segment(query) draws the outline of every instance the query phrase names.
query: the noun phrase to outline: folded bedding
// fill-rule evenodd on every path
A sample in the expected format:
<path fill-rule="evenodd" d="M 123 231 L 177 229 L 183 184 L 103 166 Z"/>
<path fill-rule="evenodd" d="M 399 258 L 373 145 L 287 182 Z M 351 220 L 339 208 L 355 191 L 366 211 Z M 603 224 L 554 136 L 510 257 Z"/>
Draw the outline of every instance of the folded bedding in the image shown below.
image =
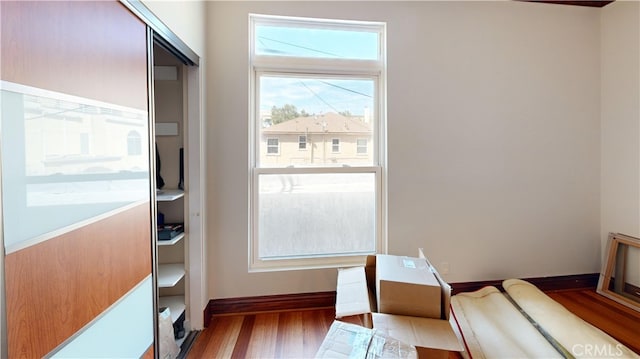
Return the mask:
<path fill-rule="evenodd" d="M 463 335 L 469 356 L 473 358 L 640 358 L 638 355 L 610 336 L 575 315 L 528 282 L 517 279 L 503 281 L 504 294 L 496 288 L 489 286 L 474 292 L 462 293 L 453 296 L 451 300 L 452 311 Z"/>

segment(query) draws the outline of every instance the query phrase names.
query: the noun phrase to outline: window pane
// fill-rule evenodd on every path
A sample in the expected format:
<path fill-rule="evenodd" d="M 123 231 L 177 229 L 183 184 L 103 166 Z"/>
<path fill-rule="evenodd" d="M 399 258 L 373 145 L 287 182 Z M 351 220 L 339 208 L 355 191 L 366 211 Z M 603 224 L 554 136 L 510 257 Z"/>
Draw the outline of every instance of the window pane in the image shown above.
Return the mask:
<path fill-rule="evenodd" d="M 357 153 L 360 154 L 366 154 L 367 152 L 367 140 L 365 139 L 358 139 L 357 142 Z"/>
<path fill-rule="evenodd" d="M 339 139 L 333 139 L 332 142 L 332 152 L 336 153 L 340 151 L 340 143 Z"/>
<path fill-rule="evenodd" d="M 302 77 L 262 75 L 259 79 L 260 116 L 257 116 L 259 162 L 257 167 L 320 166 L 367 166 L 374 165 L 373 153 L 363 156 L 357 149 L 357 139 L 374 140 L 374 93 L 375 83 L 373 79 L 316 77 Z M 268 139 L 277 137 L 280 141 L 280 157 L 267 156 Z M 299 152 L 301 135 L 305 137 L 305 152 Z"/>
<path fill-rule="evenodd" d="M 294 27 L 260 24 L 255 27 L 255 52 L 259 55 L 265 55 L 293 57 L 344 59 L 375 60 L 379 59 L 379 33 L 374 31 L 360 31 L 305 27 Z"/>
<path fill-rule="evenodd" d="M 277 139 L 269 138 L 271 139 L 267 139 L 267 154 L 278 154 L 279 152 L 279 143 L 278 139 Z"/>
<path fill-rule="evenodd" d="M 375 173 L 351 173 L 347 174 L 259 174 L 258 222 L 259 226 L 259 259 L 270 259 L 371 253 L 375 252 Z"/>

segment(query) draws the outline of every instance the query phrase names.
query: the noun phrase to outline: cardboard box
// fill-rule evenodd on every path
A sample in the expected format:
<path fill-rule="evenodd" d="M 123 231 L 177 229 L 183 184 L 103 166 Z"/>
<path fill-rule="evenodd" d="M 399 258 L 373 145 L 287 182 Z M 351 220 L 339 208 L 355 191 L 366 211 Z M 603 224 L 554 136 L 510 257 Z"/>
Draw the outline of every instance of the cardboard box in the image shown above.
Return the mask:
<path fill-rule="evenodd" d="M 432 272 L 425 258 L 415 258 L 403 256 L 383 255 L 378 255 L 376 259 L 376 295 L 378 306 L 378 312 L 382 313 L 440 319 L 442 314 L 442 287 L 440 283 Z"/>
<path fill-rule="evenodd" d="M 382 358 L 417 358 L 417 353 L 416 348 L 401 341 L 397 340 L 377 331 L 352 324 L 334 321 L 329 331 L 319 349 L 315 358 L 365 358 L 369 359 Z"/>
<path fill-rule="evenodd" d="M 372 329 L 372 322 L 371 313 L 378 311 L 377 310 L 375 290 L 376 256 L 368 256 L 363 267 L 342 268 L 338 270 L 336 302 L 336 308 L 337 318 L 343 321 L 358 324 Z"/>
<path fill-rule="evenodd" d="M 451 288 L 440 276 L 420 251 L 426 267 L 422 268 L 422 273 L 428 272 L 433 276 L 439 285 L 438 294 L 432 289 L 425 298 L 412 292 L 412 299 L 418 301 L 432 301 L 429 307 L 435 308 L 439 307 L 439 316 L 433 311 L 435 318 L 425 318 L 410 316 L 402 316 L 395 314 L 379 314 L 378 305 L 385 305 L 377 302 L 377 296 L 382 303 L 386 300 L 385 294 L 378 296 L 376 290 L 376 274 L 381 255 L 368 257 L 364 267 L 342 269 L 338 271 L 338 279 L 336 303 L 336 318 L 353 322 L 353 318 L 360 320 L 368 326 L 409 344 L 416 346 L 419 358 L 447 357 L 450 351 L 460 351 L 464 349 L 449 320 Z M 440 303 L 435 306 L 434 302 Z M 401 259 L 406 257 L 396 257 Z"/>
<path fill-rule="evenodd" d="M 371 314 L 374 310 L 370 297 L 371 291 L 368 291 L 364 267 L 355 267 L 351 268 L 339 269 L 336 298 L 336 313 L 340 313 L 339 319 L 352 323 L 356 323 L 368 328 L 372 328 L 372 321 Z"/>
<path fill-rule="evenodd" d="M 449 358 L 449 351 L 462 351 L 463 348 L 449 321 L 445 320 L 428 318 L 373 313 L 373 325 L 376 331 L 385 335 L 402 340 L 408 344 L 415 346 L 419 358 Z"/>

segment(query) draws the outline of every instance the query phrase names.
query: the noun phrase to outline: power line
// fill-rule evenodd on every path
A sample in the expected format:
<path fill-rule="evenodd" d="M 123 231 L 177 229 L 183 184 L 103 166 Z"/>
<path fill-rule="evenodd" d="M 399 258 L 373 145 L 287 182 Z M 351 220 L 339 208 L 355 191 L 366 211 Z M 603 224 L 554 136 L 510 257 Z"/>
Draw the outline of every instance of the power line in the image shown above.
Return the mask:
<path fill-rule="evenodd" d="M 341 112 L 339 111 L 334 107 L 326 101 L 320 96 L 316 93 L 302 81 L 299 82 L 316 97 L 320 100 L 325 104 L 331 108 L 337 113 Z"/>
<path fill-rule="evenodd" d="M 265 37 L 263 36 L 258 36 L 259 39 L 263 39 L 290 46 L 303 49 L 310 51 L 341 58 L 343 56 L 336 54 L 315 49 L 303 46 L 290 43 Z"/>
<path fill-rule="evenodd" d="M 363 93 L 347 88 L 325 81 L 319 80 L 318 81 L 324 84 L 338 88 L 343 90 L 357 94 L 370 98 L 373 96 Z"/>

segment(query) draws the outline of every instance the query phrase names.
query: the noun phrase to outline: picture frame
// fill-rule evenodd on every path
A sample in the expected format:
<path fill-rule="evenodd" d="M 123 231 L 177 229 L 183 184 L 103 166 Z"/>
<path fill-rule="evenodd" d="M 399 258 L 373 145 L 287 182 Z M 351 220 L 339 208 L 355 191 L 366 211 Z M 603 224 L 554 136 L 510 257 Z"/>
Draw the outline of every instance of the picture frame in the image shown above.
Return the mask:
<path fill-rule="evenodd" d="M 606 253 L 606 259 L 601 271 L 596 292 L 621 304 L 640 312 L 640 239 L 620 233 L 610 233 L 608 239 Z"/>

